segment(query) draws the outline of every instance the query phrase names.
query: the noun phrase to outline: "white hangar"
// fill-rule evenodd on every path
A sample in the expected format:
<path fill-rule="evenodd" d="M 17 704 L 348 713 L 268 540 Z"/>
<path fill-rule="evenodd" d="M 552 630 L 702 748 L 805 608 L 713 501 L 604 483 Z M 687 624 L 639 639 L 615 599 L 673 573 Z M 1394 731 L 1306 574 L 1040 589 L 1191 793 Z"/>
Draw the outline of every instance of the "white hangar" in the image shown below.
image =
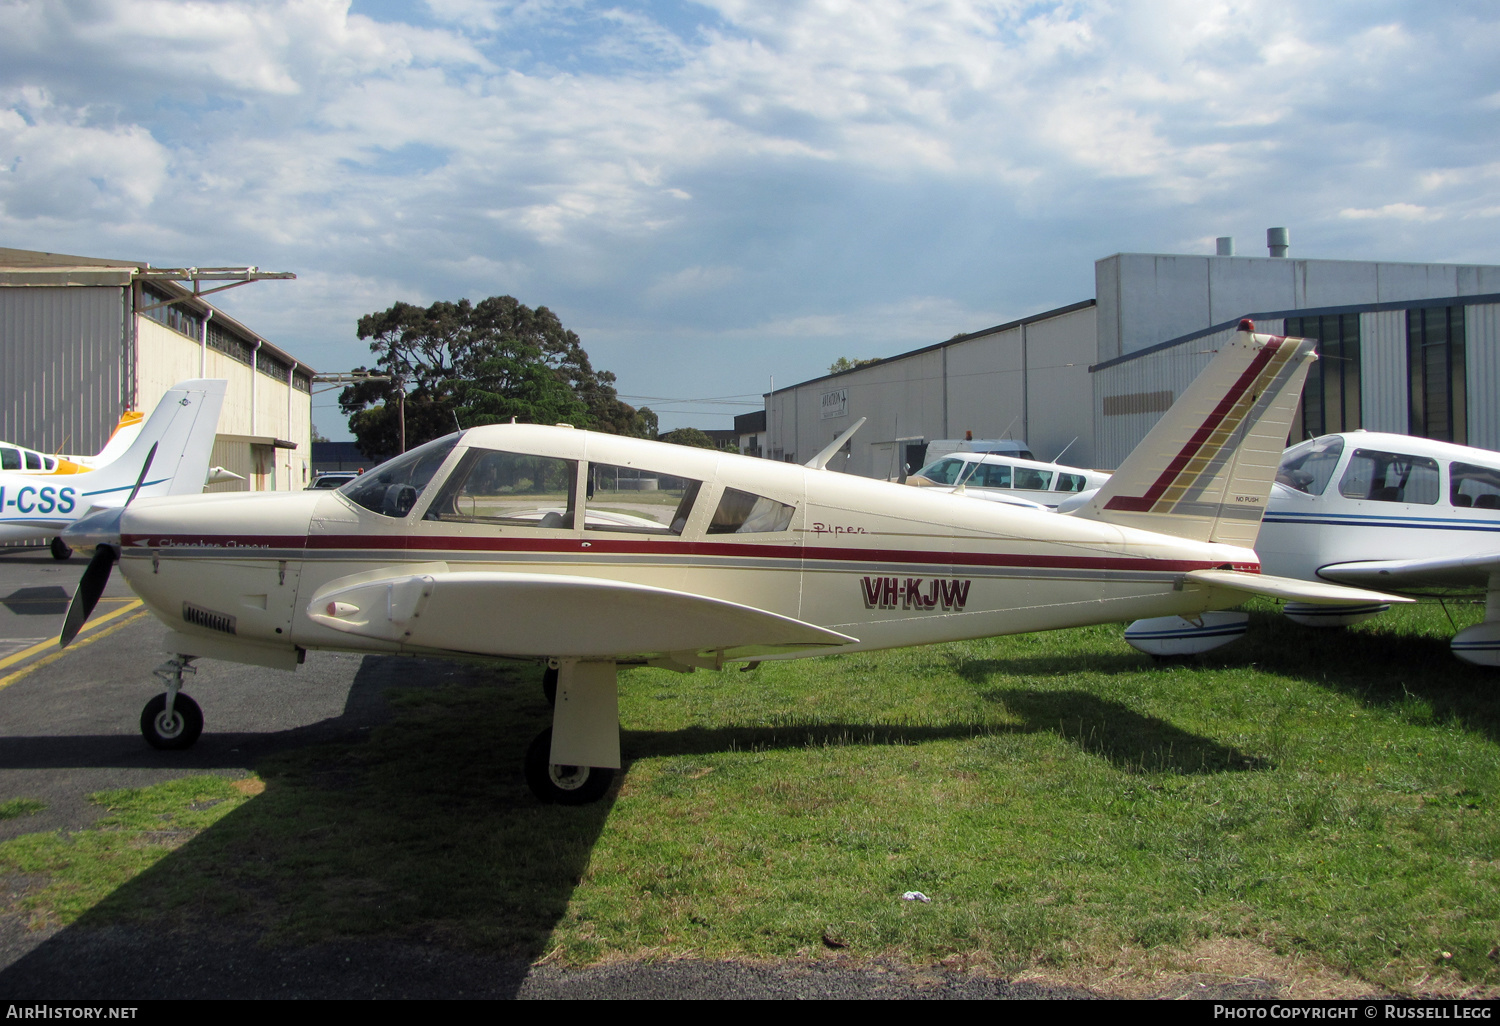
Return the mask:
<path fill-rule="evenodd" d="M 1235 256 L 1224 238 L 1218 256 L 1117 254 L 1095 262 L 1096 297 L 766 394 L 767 456 L 792 461 L 809 459 L 861 416 L 869 418 L 850 446 L 845 471 L 880 478 L 897 476 L 902 463 L 920 467 L 927 444 L 940 438 L 1023 438 L 1037 458 L 1105 469 L 1116 467 L 1205 364 L 1218 341 L 1249 316 L 1261 331 L 1318 338 L 1321 358 L 1310 374 L 1294 439 L 1361 427 L 1500 449 L 1500 266 L 1379 262 L 1287 258 L 1285 229 L 1269 230 L 1267 257 Z"/>
<path fill-rule="evenodd" d="M 307 482 L 311 445 L 311 387 L 314 371 L 201 297 L 213 292 L 268 278 L 292 278 L 291 274 L 262 272 L 255 268 L 155 268 L 145 263 L 0 248 L 0 438 L 40 451 L 91 454 L 101 449 L 126 409 L 150 412 L 167 389 L 180 380 L 204 377 L 230 380 L 211 462 L 246 479 L 212 486 L 212 491 L 301 489 Z"/>

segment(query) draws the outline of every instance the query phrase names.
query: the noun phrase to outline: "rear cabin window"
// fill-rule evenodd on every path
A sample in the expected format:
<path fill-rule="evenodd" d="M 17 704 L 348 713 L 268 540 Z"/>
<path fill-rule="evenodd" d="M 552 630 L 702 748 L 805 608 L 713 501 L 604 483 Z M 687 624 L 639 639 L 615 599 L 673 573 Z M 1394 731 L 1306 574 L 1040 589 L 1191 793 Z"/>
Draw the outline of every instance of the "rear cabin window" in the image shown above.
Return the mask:
<path fill-rule="evenodd" d="M 1484 509 L 1500 509 L 1500 469 L 1456 462 L 1450 466 L 1450 499 L 1453 506 Z"/>
<path fill-rule="evenodd" d="M 527 528 L 569 530 L 575 526 L 577 461 L 498 450 L 473 448 L 466 452 L 425 514 L 427 520 Z"/>
<path fill-rule="evenodd" d="M 27 451 L 25 454 L 26 468 L 30 470 L 38 470 L 42 469 L 41 457 L 36 453 Z"/>
<path fill-rule="evenodd" d="M 602 464 L 590 464 L 587 482 L 586 530 L 665 535 L 681 535 L 701 487 L 701 482 L 643 469 Z"/>
<path fill-rule="evenodd" d="M 1343 452 L 1343 440 L 1337 436 L 1309 440 L 1294 447 L 1285 453 L 1278 467 L 1275 479 L 1278 483 L 1310 495 L 1322 495 L 1332 477 Z"/>
<path fill-rule="evenodd" d="M 1037 490 L 1049 490 L 1053 476 L 1053 471 L 1043 471 L 1032 468 L 1016 467 L 1014 471 L 1014 487 L 1018 489 Z"/>
<path fill-rule="evenodd" d="M 1357 448 L 1340 483 L 1340 494 L 1349 498 L 1388 502 L 1436 505 L 1439 495 L 1439 471 L 1435 459 Z"/>
<path fill-rule="evenodd" d="M 22 470 L 19 450 L 11 448 L 0 448 L 0 470 Z"/>
<path fill-rule="evenodd" d="M 1064 473 L 1059 473 L 1057 485 L 1055 491 L 1075 493 L 1085 490 L 1087 478 L 1083 475 Z"/>
<path fill-rule="evenodd" d="M 795 507 L 776 500 L 731 488 L 725 488 L 707 531 L 708 534 L 749 534 L 783 532 L 789 530 Z"/>

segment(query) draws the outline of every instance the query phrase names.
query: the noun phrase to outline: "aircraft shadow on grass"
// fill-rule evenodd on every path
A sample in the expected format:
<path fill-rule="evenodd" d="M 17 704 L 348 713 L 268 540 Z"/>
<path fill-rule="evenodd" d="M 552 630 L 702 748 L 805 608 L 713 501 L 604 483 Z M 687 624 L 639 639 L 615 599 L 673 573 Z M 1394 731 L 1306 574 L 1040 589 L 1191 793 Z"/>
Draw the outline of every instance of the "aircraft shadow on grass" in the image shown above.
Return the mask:
<path fill-rule="evenodd" d="M 355 996 L 383 993 L 505 996 L 521 984 L 525 967 L 546 955 L 612 808 L 613 790 L 601 803 L 573 808 L 539 805 L 517 771 L 533 728 L 550 715 L 533 674 L 495 674 L 451 664 L 368 656 L 357 673 L 341 716 L 313 725 L 262 735 L 208 735 L 190 752 L 154 753 L 134 737 L 7 739 L 0 752 L 4 766 L 75 766 L 92 742 L 130 748 L 120 761 L 209 771 L 254 765 L 266 790 L 171 852 L 0 974 L 0 993 L 81 999 L 140 996 Z M 1091 695 L 1017 690 L 992 694 L 1023 722 L 1003 726 L 833 723 L 625 732 L 626 775 L 632 759 L 771 748 L 887 744 L 1049 730 L 1125 769 L 1193 773 L 1258 769 L 1240 753 Z M 423 973 L 372 981 L 372 963 L 426 959 Z M 213 967 L 231 963 L 265 970 L 218 974 Z M 433 948 L 478 953 L 430 960 Z M 471 959 L 494 958 L 480 981 Z M 121 973 L 138 982 L 133 993 L 122 993 Z M 307 944 L 330 934 L 357 940 Z M 392 686 L 410 689 L 383 700 Z"/>

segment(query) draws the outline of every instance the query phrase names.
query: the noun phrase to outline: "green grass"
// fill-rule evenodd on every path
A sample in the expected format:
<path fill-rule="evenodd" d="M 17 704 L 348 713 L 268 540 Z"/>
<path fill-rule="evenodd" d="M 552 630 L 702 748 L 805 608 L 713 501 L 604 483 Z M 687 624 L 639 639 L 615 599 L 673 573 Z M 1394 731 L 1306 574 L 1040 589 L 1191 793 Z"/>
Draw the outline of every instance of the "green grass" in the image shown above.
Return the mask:
<path fill-rule="evenodd" d="M 686 675 L 636 668 L 620 676 L 626 772 L 611 800 L 580 810 L 535 805 L 517 774 L 521 751 L 548 719 L 533 670 L 463 670 L 456 684 L 396 692 L 397 718 L 363 743 L 305 749 L 263 763 L 264 793 L 252 799 L 212 776 L 101 798 L 113 812 L 97 829 L 67 836 L 36 835 L 0 845 L 0 871 L 50 874 L 53 883 L 24 899 L 36 917 L 190 925 L 228 916 L 287 942 L 364 935 L 397 936 L 578 963 L 624 956 L 777 958 L 825 950 L 927 963 L 956 959 L 1010 971 L 1100 966 L 1127 950 L 1159 955 L 1230 937 L 1391 990 L 1499 985 L 1500 909 L 1500 704 L 1495 673 L 1459 664 L 1445 649 L 1454 627 L 1439 606 L 1420 606 L 1344 632 L 1315 632 L 1257 614 L 1249 638 L 1193 663 L 1157 665 L 1125 646 L 1115 626 Z M 1467 606 L 1451 607 L 1460 627 L 1478 618 Z M 909 889 L 927 893 L 930 905 L 900 900 Z"/>
<path fill-rule="evenodd" d="M 47 808 L 46 803 L 36 799 L 16 798 L 0 803 L 0 820 L 13 819 L 43 811 Z"/>

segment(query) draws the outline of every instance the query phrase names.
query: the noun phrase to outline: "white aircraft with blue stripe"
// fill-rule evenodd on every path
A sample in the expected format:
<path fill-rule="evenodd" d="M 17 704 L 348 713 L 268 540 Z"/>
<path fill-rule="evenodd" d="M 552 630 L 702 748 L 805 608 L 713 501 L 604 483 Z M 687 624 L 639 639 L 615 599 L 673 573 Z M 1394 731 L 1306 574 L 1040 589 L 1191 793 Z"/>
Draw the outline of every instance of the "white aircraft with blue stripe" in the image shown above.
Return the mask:
<path fill-rule="evenodd" d="M 93 509 L 123 506 L 137 486 L 142 497 L 193 494 L 202 491 L 228 382 L 219 378 L 183 381 L 166 393 L 129 447 L 108 465 L 64 475 L 0 472 L 0 542 L 53 539 L 53 554 L 65 559 L 70 549 L 57 539 L 61 532 Z"/>
<path fill-rule="evenodd" d="M 1405 435 L 1355 431 L 1312 438 L 1287 450 L 1280 463 L 1256 547 L 1265 572 L 1308 580 L 1319 580 L 1408 594 L 1487 596 L 1485 621 L 1457 634 L 1450 645 L 1455 655 L 1471 663 L 1500 666 L 1500 453 Z M 1383 612 L 1381 603 L 1312 608 L 1289 602 L 1285 612 L 1294 619 L 1312 625 L 1341 626 Z"/>

